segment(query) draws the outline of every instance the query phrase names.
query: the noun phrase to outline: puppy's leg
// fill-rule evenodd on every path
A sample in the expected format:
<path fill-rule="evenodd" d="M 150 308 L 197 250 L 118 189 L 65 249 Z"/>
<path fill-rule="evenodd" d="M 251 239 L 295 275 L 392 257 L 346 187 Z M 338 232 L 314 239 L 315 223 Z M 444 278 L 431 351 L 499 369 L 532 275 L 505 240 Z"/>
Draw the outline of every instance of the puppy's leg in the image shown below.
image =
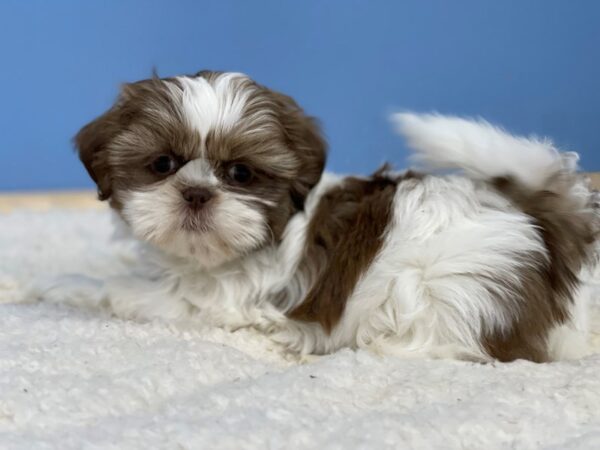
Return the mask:
<path fill-rule="evenodd" d="M 106 300 L 106 294 L 103 281 L 88 276 L 77 274 L 68 274 L 47 279 L 37 280 L 31 285 L 26 290 L 20 301 L 22 303 L 31 303 L 41 301 L 56 304 L 62 304 L 87 309 L 102 309 L 107 305 Z"/>
<path fill-rule="evenodd" d="M 23 298 L 24 302 L 42 301 L 57 304 L 62 304 L 86 309 L 106 311 L 120 318 L 146 321 L 156 319 L 171 321 L 188 319 L 194 314 L 195 308 L 181 296 L 177 295 L 176 286 L 168 283 L 134 276 L 110 277 L 105 280 L 101 280 L 81 275 L 66 275 L 37 283 L 31 287 Z"/>
<path fill-rule="evenodd" d="M 176 281 L 172 282 L 161 280 L 154 280 L 138 277 L 111 277 L 105 282 L 106 301 L 111 312 L 118 317 L 125 319 L 129 319 L 145 321 L 157 319 L 171 322 L 189 319 L 196 315 L 197 309 L 178 292 Z"/>

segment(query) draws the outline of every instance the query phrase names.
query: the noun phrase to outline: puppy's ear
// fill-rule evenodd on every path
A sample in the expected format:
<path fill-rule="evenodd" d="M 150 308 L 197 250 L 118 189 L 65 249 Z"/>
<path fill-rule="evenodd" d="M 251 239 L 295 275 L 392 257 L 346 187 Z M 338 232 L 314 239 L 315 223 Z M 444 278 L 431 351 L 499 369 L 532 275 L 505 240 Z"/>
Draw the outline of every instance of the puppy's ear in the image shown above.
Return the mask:
<path fill-rule="evenodd" d="M 74 143 L 78 151 L 80 159 L 84 165 L 89 175 L 97 185 L 99 200 L 105 200 L 111 197 L 112 189 L 110 167 L 108 159 L 107 145 L 117 134 L 123 125 L 122 122 L 123 99 L 119 98 L 116 103 L 112 108 L 102 115 L 83 127 L 74 138 Z"/>
<path fill-rule="evenodd" d="M 305 199 L 308 193 L 319 181 L 325 166 L 327 147 L 318 122 L 315 118 L 306 115 L 294 100 L 290 97 L 277 92 L 272 92 L 276 103 L 278 107 L 279 119 L 283 126 L 288 143 L 295 151 L 300 162 L 300 166 L 297 177 L 293 182 L 290 194 L 294 205 L 299 210 L 303 209 Z"/>

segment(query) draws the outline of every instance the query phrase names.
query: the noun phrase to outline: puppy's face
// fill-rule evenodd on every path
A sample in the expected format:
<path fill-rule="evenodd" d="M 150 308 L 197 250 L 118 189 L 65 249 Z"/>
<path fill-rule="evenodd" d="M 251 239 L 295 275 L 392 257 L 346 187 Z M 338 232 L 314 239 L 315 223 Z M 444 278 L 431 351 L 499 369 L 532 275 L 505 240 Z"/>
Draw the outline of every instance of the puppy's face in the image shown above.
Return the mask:
<path fill-rule="evenodd" d="M 114 106 L 106 113 L 83 128 L 75 138 L 81 159 L 98 186 L 101 199 L 107 199 L 131 227 L 135 235 L 174 255 L 194 259 L 202 266 L 210 268 L 247 254 L 279 239 L 290 217 L 301 208 L 306 195 L 319 180 L 325 161 L 325 145 L 315 121 L 306 115 L 291 98 L 262 87 L 243 75 L 232 73 L 200 72 L 197 76 L 146 80 L 126 85 Z"/>

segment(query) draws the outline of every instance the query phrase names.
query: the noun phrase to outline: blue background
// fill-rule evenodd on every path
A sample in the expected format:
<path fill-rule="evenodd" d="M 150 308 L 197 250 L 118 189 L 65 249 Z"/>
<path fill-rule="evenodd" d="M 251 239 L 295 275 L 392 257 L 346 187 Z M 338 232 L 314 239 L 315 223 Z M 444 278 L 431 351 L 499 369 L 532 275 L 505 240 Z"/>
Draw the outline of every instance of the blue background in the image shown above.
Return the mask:
<path fill-rule="evenodd" d="M 515 0 L 511 1 L 293 1 L 128 1 L 124 0 L 84 1 L 1 0 L 0 7 L 0 99 L 0 158 L 3 170 L 0 175 L 0 190 L 74 188 L 93 186 L 71 149 L 70 139 L 82 125 L 109 107 L 121 82 L 147 78 L 155 66 L 161 76 L 190 73 L 203 68 L 244 71 L 262 83 L 294 96 L 307 111 L 321 118 L 331 147 L 329 169 L 343 172 L 369 172 L 386 159 L 404 167 L 406 154 L 402 144 L 391 132 L 385 116 L 396 108 L 482 116 L 517 132 L 550 135 L 559 145 L 582 152 L 582 166 L 588 170 L 600 170 L 600 1 Z"/>

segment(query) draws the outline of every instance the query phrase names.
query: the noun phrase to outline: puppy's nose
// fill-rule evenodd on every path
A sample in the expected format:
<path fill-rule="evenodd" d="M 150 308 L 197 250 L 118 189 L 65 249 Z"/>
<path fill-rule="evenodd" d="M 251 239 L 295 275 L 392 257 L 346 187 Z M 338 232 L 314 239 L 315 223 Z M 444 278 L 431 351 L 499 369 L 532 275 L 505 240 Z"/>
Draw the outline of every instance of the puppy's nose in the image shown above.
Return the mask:
<path fill-rule="evenodd" d="M 192 187 L 186 189 L 182 191 L 182 195 L 184 199 L 191 207 L 195 209 L 199 209 L 203 207 L 207 202 L 209 202 L 214 195 L 210 189 L 199 187 Z"/>

